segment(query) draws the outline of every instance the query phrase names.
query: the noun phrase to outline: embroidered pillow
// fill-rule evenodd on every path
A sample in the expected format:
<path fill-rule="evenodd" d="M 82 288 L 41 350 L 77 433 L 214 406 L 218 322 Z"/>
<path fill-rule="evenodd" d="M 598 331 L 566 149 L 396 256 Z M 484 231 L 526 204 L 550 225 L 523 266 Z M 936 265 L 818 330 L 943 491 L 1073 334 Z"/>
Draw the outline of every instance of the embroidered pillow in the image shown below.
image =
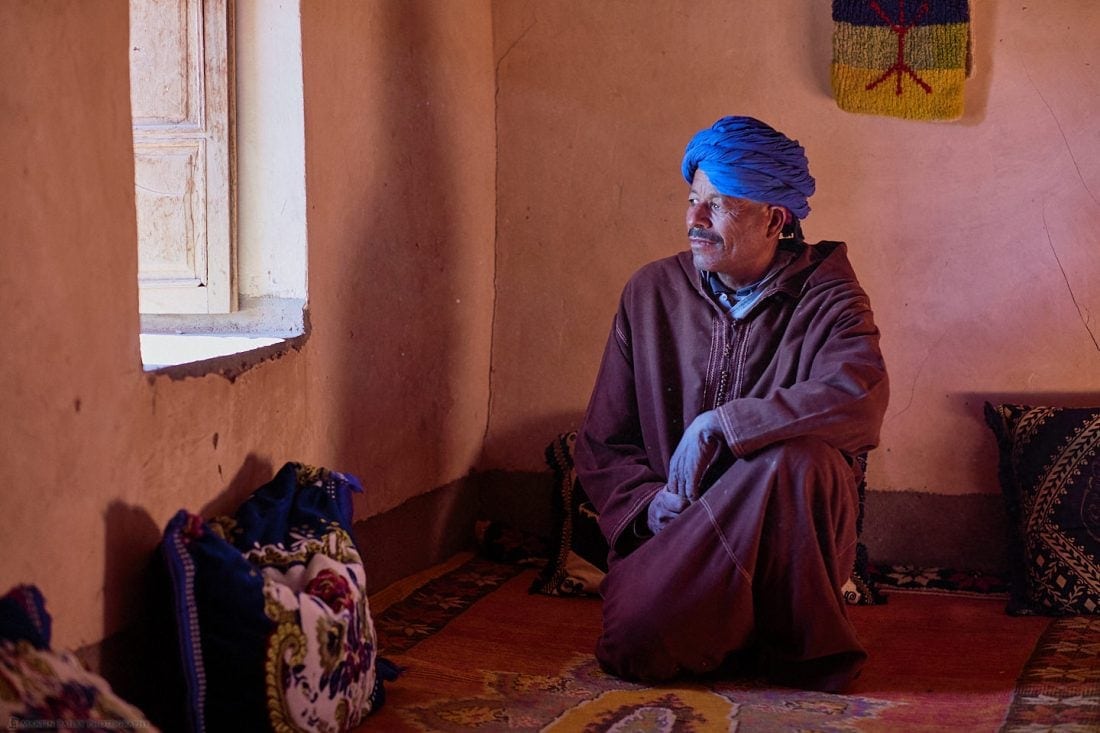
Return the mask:
<path fill-rule="evenodd" d="M 576 478 L 573 457 L 576 431 L 560 434 L 546 449 L 546 459 L 555 479 L 552 509 L 555 529 L 551 542 L 551 554 L 544 569 L 533 583 L 531 591 L 551 595 L 595 595 L 607 569 L 608 545 L 598 525 L 598 514 Z M 847 603 L 855 605 L 872 605 L 884 602 L 869 573 L 867 547 L 858 541 L 855 565 L 852 573 L 842 589 Z M 865 481 L 859 483 L 859 509 L 857 517 L 857 534 L 862 532 L 864 512 Z M 860 466 L 865 470 L 865 456 L 860 456 Z"/>
<path fill-rule="evenodd" d="M 351 492 L 363 490 L 354 476 L 288 462 L 269 483 L 257 490 L 233 516 L 206 521 L 182 509 L 168 524 L 161 545 L 171 580 L 191 730 L 316 730 L 343 731 L 357 725 L 384 700 L 383 680 L 395 677 L 393 666 L 377 657 L 377 641 L 367 599 L 364 565 L 351 536 Z"/>
<path fill-rule="evenodd" d="M 138 729 L 156 732 L 155 728 L 138 709 L 118 697 L 105 679 L 87 670 L 72 652 L 50 649 L 50 617 L 45 607 L 45 601 L 37 586 L 21 585 L 10 590 L 0 601 L 0 720 L 8 729 L 58 729 L 63 722 L 71 728 L 94 729 Z"/>
<path fill-rule="evenodd" d="M 1100 614 L 1100 408 L 1067 408 L 985 403 L 985 417 L 997 440 L 999 451 L 999 477 L 1013 534 L 1010 544 L 1011 597 L 1007 611 L 1014 614 Z"/>

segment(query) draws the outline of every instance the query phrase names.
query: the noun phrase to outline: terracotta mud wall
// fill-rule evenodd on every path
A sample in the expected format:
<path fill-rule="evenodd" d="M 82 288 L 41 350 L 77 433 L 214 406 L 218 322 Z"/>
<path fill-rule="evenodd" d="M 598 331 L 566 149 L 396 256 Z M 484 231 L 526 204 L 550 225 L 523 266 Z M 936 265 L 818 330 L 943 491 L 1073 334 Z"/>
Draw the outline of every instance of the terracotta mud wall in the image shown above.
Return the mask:
<path fill-rule="evenodd" d="M 959 122 L 931 123 L 845 113 L 832 100 L 829 78 L 832 24 L 829 3 L 807 0 L 744 3 L 725 0 L 582 3 L 550 0 L 510 0 L 494 3 L 494 36 L 498 70 L 498 204 L 497 291 L 490 426 L 483 466 L 529 472 L 542 467 L 542 449 L 558 430 L 575 424 L 585 406 L 621 286 L 638 265 L 685 248 L 683 214 L 687 189 L 679 174 L 680 157 L 691 134 L 725 114 L 746 114 L 765 119 L 805 144 L 818 185 L 805 226 L 808 239 L 847 239 L 855 266 L 872 298 L 892 379 L 892 402 L 868 473 L 872 489 L 957 494 L 997 492 L 994 447 L 980 411 L 986 398 L 1100 402 L 1100 49 L 1100 6 L 1087 0 L 1016 3 L 972 2 L 974 72 L 966 86 L 966 113 Z"/>
<path fill-rule="evenodd" d="M 478 457 L 487 414 L 494 215 L 493 73 L 488 2 L 306 2 L 302 6 L 311 333 L 303 348 L 248 370 L 231 381 L 218 375 L 178 380 L 144 375 L 139 354 L 126 0 L 50 2 L 17 1 L 0 5 L 0 43 L 6 58 L 0 77 L 0 160 L 5 182 L 0 204 L 0 302 L 7 317 L 9 342 L 0 361 L 0 444 L 8 477 L 0 491 L 0 587 L 36 582 L 46 594 L 57 644 L 74 648 L 112 634 L 143 610 L 143 572 L 165 523 L 176 510 L 227 512 L 289 459 L 351 471 L 363 479 L 368 491 L 355 502 L 357 519 L 373 515 L 467 475 Z"/>

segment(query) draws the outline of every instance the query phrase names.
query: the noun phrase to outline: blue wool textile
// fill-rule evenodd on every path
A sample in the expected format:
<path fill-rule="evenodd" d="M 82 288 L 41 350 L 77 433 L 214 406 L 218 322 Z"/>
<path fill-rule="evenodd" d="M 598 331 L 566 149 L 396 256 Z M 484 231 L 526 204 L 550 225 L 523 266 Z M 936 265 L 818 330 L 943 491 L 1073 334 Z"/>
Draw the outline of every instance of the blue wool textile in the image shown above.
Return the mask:
<path fill-rule="evenodd" d="M 919 19 L 920 25 L 939 25 L 953 23 L 964 23 L 970 20 L 969 0 L 939 0 L 931 3 L 924 0 L 899 0 L 889 3 L 882 3 L 877 10 L 875 4 L 864 0 L 832 0 L 833 20 L 863 26 L 885 26 L 893 23 L 887 19 L 894 18 L 900 26 Z"/>
<path fill-rule="evenodd" d="M 797 219 L 803 219 L 811 212 L 807 200 L 815 191 L 815 182 L 809 171 L 807 158 L 801 145 L 761 121 L 745 116 L 730 116 L 719 119 L 713 126 L 697 132 L 686 148 L 682 168 L 685 181 L 692 182 L 696 169 L 701 168 L 718 191 L 724 195 L 787 207 Z"/>

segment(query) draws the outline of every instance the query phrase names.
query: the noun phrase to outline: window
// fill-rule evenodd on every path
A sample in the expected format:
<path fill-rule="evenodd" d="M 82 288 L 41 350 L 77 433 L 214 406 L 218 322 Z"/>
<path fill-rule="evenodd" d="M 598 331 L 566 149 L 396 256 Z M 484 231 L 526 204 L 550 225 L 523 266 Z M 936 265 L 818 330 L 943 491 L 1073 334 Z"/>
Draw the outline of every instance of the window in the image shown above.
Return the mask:
<path fill-rule="evenodd" d="M 131 82 L 139 252 L 139 307 L 141 312 L 143 362 L 148 370 L 238 352 L 303 334 L 306 291 L 304 133 L 298 0 L 235 4 L 228 0 L 130 0 Z M 160 346 L 171 349 L 175 355 L 157 355 Z"/>

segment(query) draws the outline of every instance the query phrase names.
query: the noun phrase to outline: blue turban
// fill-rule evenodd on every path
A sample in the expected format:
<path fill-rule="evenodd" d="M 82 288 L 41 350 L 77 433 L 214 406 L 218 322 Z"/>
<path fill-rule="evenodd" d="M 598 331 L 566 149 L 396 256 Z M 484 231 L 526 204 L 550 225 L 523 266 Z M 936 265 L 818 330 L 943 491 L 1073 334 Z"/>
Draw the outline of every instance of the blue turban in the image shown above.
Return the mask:
<path fill-rule="evenodd" d="M 743 116 L 729 116 L 718 120 L 713 126 L 696 133 L 687 146 L 682 164 L 683 177 L 691 184 L 697 168 L 701 168 L 714 186 L 723 195 L 786 207 L 797 219 L 803 219 L 811 212 L 807 200 L 815 191 L 815 182 L 809 171 L 804 149 L 796 140 L 792 140 L 759 120 Z"/>

